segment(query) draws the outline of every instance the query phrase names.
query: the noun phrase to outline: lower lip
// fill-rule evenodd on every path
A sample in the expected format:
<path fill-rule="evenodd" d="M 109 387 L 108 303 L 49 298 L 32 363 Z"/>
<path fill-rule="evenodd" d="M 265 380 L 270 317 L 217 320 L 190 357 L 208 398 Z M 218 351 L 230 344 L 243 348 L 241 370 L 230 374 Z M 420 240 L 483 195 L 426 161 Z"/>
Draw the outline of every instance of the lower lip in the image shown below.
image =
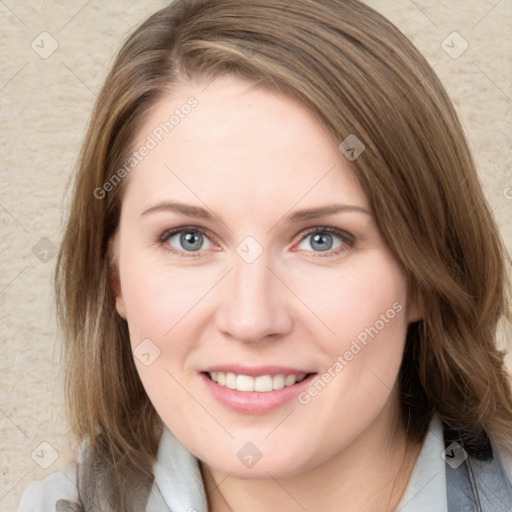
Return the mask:
<path fill-rule="evenodd" d="M 278 408 L 295 397 L 306 388 L 310 385 L 316 374 L 312 374 L 299 383 L 281 389 L 268 392 L 243 392 L 219 385 L 213 381 L 206 375 L 202 373 L 200 376 L 209 390 L 217 401 L 228 408 L 236 412 L 246 414 L 261 414 L 272 411 Z"/>

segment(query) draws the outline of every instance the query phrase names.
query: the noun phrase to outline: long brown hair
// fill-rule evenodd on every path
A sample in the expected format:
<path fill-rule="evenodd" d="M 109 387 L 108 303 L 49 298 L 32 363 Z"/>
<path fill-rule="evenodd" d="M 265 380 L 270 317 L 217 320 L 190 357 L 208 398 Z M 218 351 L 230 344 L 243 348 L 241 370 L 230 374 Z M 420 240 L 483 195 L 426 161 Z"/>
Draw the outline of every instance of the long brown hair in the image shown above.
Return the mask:
<path fill-rule="evenodd" d="M 118 510 L 125 510 L 127 474 L 151 479 L 151 466 L 157 451 L 162 425 L 140 382 L 131 353 L 126 322 L 116 314 L 112 281 L 115 269 L 108 245 L 118 225 L 125 180 L 113 187 L 105 187 L 128 159 L 134 139 L 150 109 L 176 85 L 195 79 L 209 79 L 226 74 L 249 78 L 268 88 L 276 88 L 304 103 L 340 143 L 353 133 L 365 144 L 365 150 L 351 165 L 369 199 L 376 222 L 387 244 L 404 270 L 423 310 L 423 320 L 410 326 L 400 375 L 401 419 L 410 439 L 422 440 L 433 412 L 470 441 L 486 430 L 501 446 L 512 447 L 512 397 L 502 354 L 496 346 L 496 330 L 500 318 L 508 318 L 505 250 L 485 199 L 459 121 L 447 94 L 429 64 L 397 28 L 375 11 L 355 0 L 177 0 L 145 21 L 126 41 L 111 69 L 99 95 L 79 159 L 71 211 L 58 258 L 56 286 L 60 318 L 66 340 L 68 407 L 77 438 L 89 440 L 93 456 L 111 468 L 118 495 L 111 494 Z"/>

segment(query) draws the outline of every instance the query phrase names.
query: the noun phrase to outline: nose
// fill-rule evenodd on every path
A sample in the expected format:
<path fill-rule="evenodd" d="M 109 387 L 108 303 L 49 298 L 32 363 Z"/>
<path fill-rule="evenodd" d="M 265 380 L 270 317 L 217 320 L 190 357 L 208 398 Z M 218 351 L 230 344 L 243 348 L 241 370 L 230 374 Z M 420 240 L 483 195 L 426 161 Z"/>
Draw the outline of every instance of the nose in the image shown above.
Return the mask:
<path fill-rule="evenodd" d="M 245 343 L 251 343 L 264 340 L 277 339 L 289 333 L 292 329 L 293 321 L 288 302 L 287 289 L 268 267 L 268 262 L 264 254 L 251 264 L 237 257 L 233 270 L 229 273 L 222 293 L 221 304 L 216 313 L 216 327 L 224 335 Z"/>

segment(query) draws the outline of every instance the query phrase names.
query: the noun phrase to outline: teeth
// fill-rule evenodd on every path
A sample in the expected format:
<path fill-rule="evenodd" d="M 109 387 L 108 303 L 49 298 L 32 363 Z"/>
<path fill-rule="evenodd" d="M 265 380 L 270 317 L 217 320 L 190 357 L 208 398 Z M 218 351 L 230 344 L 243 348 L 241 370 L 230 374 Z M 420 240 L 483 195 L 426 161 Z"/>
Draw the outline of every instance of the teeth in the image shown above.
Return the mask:
<path fill-rule="evenodd" d="M 296 376 L 294 375 L 288 375 L 285 379 L 285 386 L 290 386 L 294 384 L 295 384 L 296 380 Z"/>
<path fill-rule="evenodd" d="M 285 387 L 285 376 L 282 374 L 278 374 L 273 377 L 272 381 L 273 389 L 276 390 L 281 389 Z"/>
<path fill-rule="evenodd" d="M 235 390 L 246 392 L 268 392 L 281 389 L 285 387 L 291 386 L 301 381 L 306 377 L 305 373 L 294 375 L 290 375 L 278 374 L 273 376 L 269 375 L 265 375 L 254 377 L 243 375 L 237 375 L 230 372 L 226 373 L 222 372 L 212 372 L 208 374 L 212 380 L 222 386 Z"/>
<path fill-rule="evenodd" d="M 235 374 L 233 373 L 227 373 L 226 376 L 225 382 L 225 386 L 231 389 L 237 389 L 237 378 Z"/>
<path fill-rule="evenodd" d="M 236 389 L 239 391 L 254 391 L 255 385 L 255 379 L 249 376 L 242 375 L 238 375 L 236 379 Z"/>
<path fill-rule="evenodd" d="M 272 391 L 273 389 L 273 379 L 274 378 L 269 375 L 263 375 L 265 376 L 260 376 L 255 378 L 254 381 L 254 391 L 261 392 L 265 392 Z"/>

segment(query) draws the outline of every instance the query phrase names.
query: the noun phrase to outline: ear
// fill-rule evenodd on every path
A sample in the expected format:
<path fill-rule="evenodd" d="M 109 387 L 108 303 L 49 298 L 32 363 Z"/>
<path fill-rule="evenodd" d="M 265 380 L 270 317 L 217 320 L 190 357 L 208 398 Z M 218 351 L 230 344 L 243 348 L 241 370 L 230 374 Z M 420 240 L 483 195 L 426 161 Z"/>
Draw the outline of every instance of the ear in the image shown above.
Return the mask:
<path fill-rule="evenodd" d="M 415 289 L 410 292 L 409 296 L 408 307 L 408 317 L 407 319 L 408 323 L 413 323 L 422 320 L 424 316 L 424 312 L 419 299 L 419 292 Z"/>
<path fill-rule="evenodd" d="M 108 247 L 108 256 L 111 276 L 110 283 L 115 295 L 115 299 L 116 311 L 122 318 L 126 320 L 126 310 L 122 292 L 121 284 L 119 275 L 118 256 L 118 232 L 109 240 Z"/>
<path fill-rule="evenodd" d="M 116 296 L 116 309 L 119 315 L 125 320 L 127 319 L 126 315 L 126 311 L 124 301 L 121 290 L 119 278 L 117 275 L 113 284 Z"/>

